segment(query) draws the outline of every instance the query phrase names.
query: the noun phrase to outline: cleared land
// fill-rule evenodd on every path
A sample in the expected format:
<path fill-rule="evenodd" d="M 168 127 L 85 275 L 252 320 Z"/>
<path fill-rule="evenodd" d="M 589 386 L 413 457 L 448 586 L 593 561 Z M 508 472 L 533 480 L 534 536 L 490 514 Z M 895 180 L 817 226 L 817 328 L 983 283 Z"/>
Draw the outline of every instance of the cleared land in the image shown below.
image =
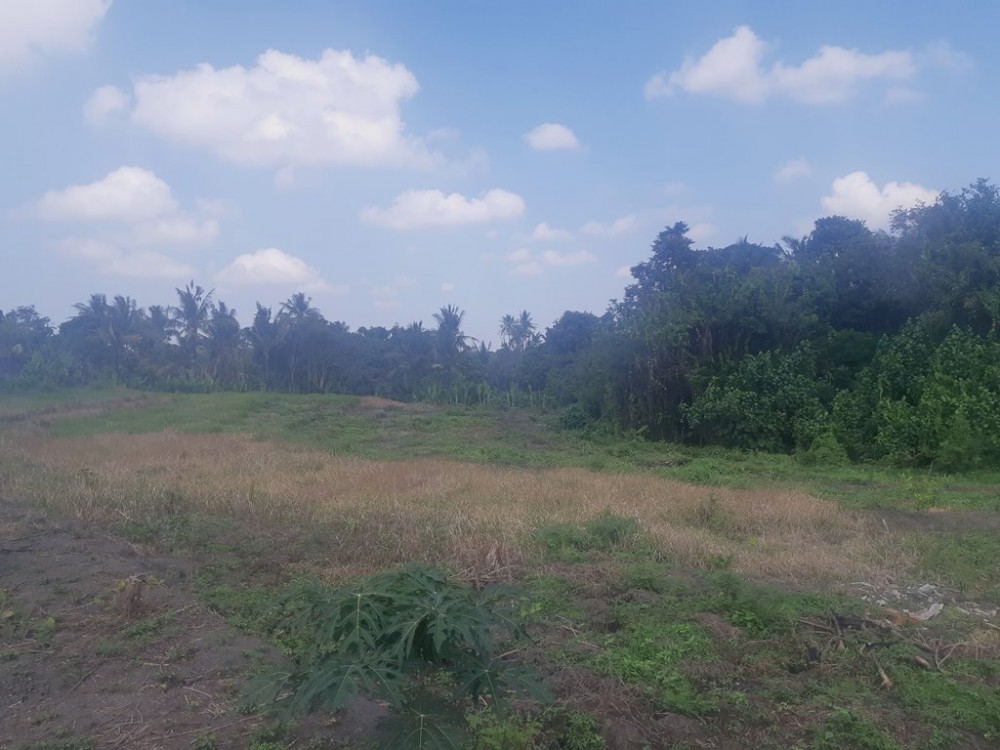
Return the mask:
<path fill-rule="evenodd" d="M 557 707 L 525 702 L 499 724 L 479 705 L 459 701 L 450 707 L 471 748 L 853 747 L 880 748 L 995 747 L 1000 742 L 999 489 L 990 476 L 951 478 L 867 468 L 802 466 L 787 458 L 681 449 L 619 437 L 562 433 L 537 413 L 448 410 L 379 400 L 230 394 L 167 397 L 111 392 L 81 399 L 73 394 L 7 402 L 0 409 L 0 491 L 4 501 L 0 622 L 0 675 L 10 715 L 2 748 L 207 747 L 366 747 L 378 742 L 385 708 L 363 700 L 345 715 L 280 723 L 259 706 L 241 707 L 241 688 L 263 665 L 283 662 L 267 607 L 296 581 L 315 579 L 335 588 L 411 563 L 440 567 L 461 584 L 478 590 L 503 581 L 527 590 L 530 641 L 510 657 L 535 668 Z M 926 622 L 912 617 L 936 602 L 944 609 Z"/>

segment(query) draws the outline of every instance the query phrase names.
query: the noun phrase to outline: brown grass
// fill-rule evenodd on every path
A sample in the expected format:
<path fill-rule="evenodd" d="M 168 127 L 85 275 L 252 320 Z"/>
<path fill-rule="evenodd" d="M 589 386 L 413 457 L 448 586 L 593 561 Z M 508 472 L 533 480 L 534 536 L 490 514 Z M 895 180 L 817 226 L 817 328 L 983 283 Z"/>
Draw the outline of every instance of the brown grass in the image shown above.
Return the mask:
<path fill-rule="evenodd" d="M 707 567 L 725 559 L 739 573 L 788 581 L 881 580 L 899 574 L 904 562 L 877 524 L 801 492 L 710 489 L 649 476 L 596 474 L 582 469 L 532 470 L 479 466 L 436 460 L 385 462 L 343 457 L 230 435 L 186 435 L 164 432 L 144 435 L 105 435 L 82 440 L 48 439 L 38 434 L 0 443 L 0 452 L 19 467 L 0 478 L 0 490 L 99 522 L 135 521 L 184 510 L 231 517 L 264 530 L 293 526 L 314 529 L 325 549 L 317 564 L 332 575 L 368 572 L 396 562 L 415 561 L 445 564 L 473 575 L 494 577 L 524 562 L 533 552 L 532 531 L 548 523 L 580 524 L 604 512 L 636 518 L 659 556 L 685 566 Z"/>

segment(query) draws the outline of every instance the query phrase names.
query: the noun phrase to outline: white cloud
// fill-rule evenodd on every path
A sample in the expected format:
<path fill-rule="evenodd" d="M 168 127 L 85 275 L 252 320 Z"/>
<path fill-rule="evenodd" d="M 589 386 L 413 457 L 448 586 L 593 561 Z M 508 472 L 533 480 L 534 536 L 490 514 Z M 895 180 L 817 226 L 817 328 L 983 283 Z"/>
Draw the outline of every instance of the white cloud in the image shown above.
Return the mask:
<path fill-rule="evenodd" d="M 250 166 L 275 166 L 336 164 L 359 166 L 429 166 L 437 159 L 420 139 L 407 134 L 400 112 L 401 103 L 415 95 L 420 87 L 413 74 L 402 64 L 394 64 L 374 55 L 355 57 L 351 52 L 326 49 L 316 61 L 270 49 L 259 56 L 251 69 L 239 65 L 218 69 L 206 63 L 170 76 L 146 76 L 136 80 L 131 121 L 170 141 L 207 150 L 228 161 Z"/>
<path fill-rule="evenodd" d="M 95 90 L 86 103 L 83 111 L 85 121 L 92 125 L 101 125 L 127 112 L 129 107 L 129 98 L 123 91 L 112 85 L 106 85 Z"/>
<path fill-rule="evenodd" d="M 569 267 L 596 261 L 596 256 L 588 251 L 584 250 L 562 253 L 551 250 L 546 250 L 536 256 L 528 248 L 519 248 L 506 254 L 503 259 L 515 264 L 511 274 L 519 276 L 534 276 L 542 274 L 547 267 Z"/>
<path fill-rule="evenodd" d="M 636 215 L 627 215 L 616 220 L 609 224 L 605 224 L 595 221 L 589 221 L 582 226 L 582 231 L 587 234 L 609 237 L 618 236 L 635 230 L 638 226 L 638 221 Z"/>
<path fill-rule="evenodd" d="M 264 248 L 251 253 L 239 255 L 227 266 L 217 273 L 216 279 L 221 282 L 236 285 L 294 285 L 308 291 L 326 290 L 327 285 L 316 270 L 311 267 L 302 259 L 276 248 Z"/>
<path fill-rule="evenodd" d="M 161 253 L 151 251 L 125 252 L 115 244 L 94 238 L 83 239 L 71 238 L 60 243 L 60 247 L 65 254 L 95 264 L 102 275 L 152 279 L 181 279 L 195 276 L 195 271 L 190 265 L 179 262 Z"/>
<path fill-rule="evenodd" d="M 449 293 L 455 291 L 456 287 L 455 283 L 445 281 L 440 284 L 440 289 L 442 292 Z"/>
<path fill-rule="evenodd" d="M 506 260 L 513 262 L 522 262 L 531 259 L 532 255 L 530 251 L 526 248 L 519 248 L 508 253 L 504 256 Z"/>
<path fill-rule="evenodd" d="M 961 73 L 970 72 L 975 66 L 975 62 L 972 56 L 952 48 L 947 41 L 940 41 L 930 45 L 925 53 L 928 62 L 936 67 Z"/>
<path fill-rule="evenodd" d="M 631 270 L 631 266 L 622 266 L 617 269 L 613 275 L 617 278 L 628 279 L 632 278 Z"/>
<path fill-rule="evenodd" d="M 912 183 L 889 182 L 880 188 L 864 171 L 856 171 L 833 181 L 831 194 L 821 199 L 822 210 L 828 214 L 840 215 L 850 218 L 864 220 L 871 229 L 886 229 L 889 225 L 891 212 L 897 208 L 909 208 L 920 202 L 931 204 L 938 198 L 938 191 Z"/>
<path fill-rule="evenodd" d="M 717 235 L 719 230 L 717 226 L 709 222 L 703 222 L 692 225 L 686 235 L 695 242 L 703 242 Z"/>
<path fill-rule="evenodd" d="M 149 279 L 183 279 L 193 277 L 196 272 L 190 265 L 179 262 L 161 253 L 150 251 L 140 251 L 122 255 L 106 264 L 101 270 L 103 274 L 108 275 Z"/>
<path fill-rule="evenodd" d="M 527 133 L 524 137 L 529 146 L 536 150 L 573 150 L 580 148 L 580 143 L 573 131 L 564 125 L 556 123 L 543 123 Z"/>
<path fill-rule="evenodd" d="M 539 241 L 562 241 L 572 239 L 572 234 L 566 230 L 549 227 L 547 223 L 543 222 L 538 224 L 532 232 L 531 239 Z"/>
<path fill-rule="evenodd" d="M 410 190 L 396 197 L 389 208 L 368 207 L 362 212 L 361 217 L 363 221 L 399 230 L 427 227 L 444 227 L 513 219 L 522 215 L 525 210 L 525 203 L 519 195 L 500 189 L 494 189 L 485 193 L 479 198 L 468 198 L 458 193 L 446 194 L 438 190 Z"/>
<path fill-rule="evenodd" d="M 574 252 L 562 253 L 550 250 L 546 250 L 541 254 L 541 258 L 547 265 L 554 266 L 573 266 L 596 261 L 596 256 L 586 250 L 582 250 Z"/>
<path fill-rule="evenodd" d="M 170 187 L 151 171 L 137 167 L 120 167 L 99 181 L 85 185 L 74 185 L 61 190 L 47 192 L 37 204 L 38 213 L 42 218 L 50 220 L 140 221 L 171 214 L 177 210 L 177 205 L 172 196 Z"/>
<path fill-rule="evenodd" d="M 3 0 L 0 4 L 0 72 L 17 70 L 38 56 L 82 52 L 89 46 L 95 29 L 111 6 L 111 0 Z"/>
<path fill-rule="evenodd" d="M 60 247 L 67 255 L 89 261 L 108 261 L 118 258 L 121 254 L 119 248 L 112 244 L 104 241 L 91 238 L 87 239 L 72 238 L 61 242 Z"/>
<path fill-rule="evenodd" d="M 661 72 L 651 77 L 644 88 L 647 99 L 671 95 L 678 90 L 693 94 L 714 95 L 745 103 L 760 103 L 773 96 L 783 96 L 803 103 L 826 104 L 844 101 L 851 97 L 860 83 L 872 80 L 905 81 L 916 75 L 917 65 L 910 52 L 892 50 L 872 55 L 835 46 L 824 46 L 812 57 L 795 66 L 778 61 L 768 69 L 761 66 L 769 45 L 762 40 L 747 26 L 741 26 L 730 36 L 715 43 L 707 53 L 697 60 L 687 56 L 680 69 L 669 73 Z"/>
<path fill-rule="evenodd" d="M 219 224 L 215 219 L 201 220 L 187 214 L 179 214 L 136 224 L 133 228 L 132 239 L 135 243 L 143 245 L 200 245 L 209 244 L 219 236 Z"/>
<path fill-rule="evenodd" d="M 778 182 L 787 182 L 810 175 L 812 170 L 811 165 L 808 161 L 799 159 L 787 162 L 780 166 L 773 176 L 773 179 Z"/>
<path fill-rule="evenodd" d="M 512 272 L 514 275 L 527 277 L 541 275 L 544 270 L 542 264 L 537 261 L 528 261 L 519 264 L 514 268 Z"/>

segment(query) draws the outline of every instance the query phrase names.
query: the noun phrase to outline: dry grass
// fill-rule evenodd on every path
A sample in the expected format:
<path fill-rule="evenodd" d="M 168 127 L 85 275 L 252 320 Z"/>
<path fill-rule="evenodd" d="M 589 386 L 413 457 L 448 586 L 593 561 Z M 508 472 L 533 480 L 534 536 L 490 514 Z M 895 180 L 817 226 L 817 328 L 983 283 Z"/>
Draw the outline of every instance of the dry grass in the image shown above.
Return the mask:
<path fill-rule="evenodd" d="M 298 450 L 237 435 L 184 435 L 167 432 L 141 435 L 106 435 L 80 440 L 49 439 L 39 433 L 0 443 L 0 454 L 19 467 L 0 477 L 0 490 L 96 521 L 140 520 L 185 509 L 232 517 L 263 530 L 292 525 L 324 530 L 326 548 L 319 565 L 330 575 L 365 573 L 401 561 L 434 562 L 465 570 L 469 575 L 496 577 L 531 555 L 533 530 L 548 523 L 582 523 L 606 511 L 636 519 L 662 558 L 700 568 L 728 559 L 734 570 L 757 577 L 806 582 L 858 579 L 878 581 L 898 574 L 905 565 L 883 531 L 870 521 L 803 493 L 709 489 L 649 476 L 599 474 L 580 469 L 540 471 L 461 464 L 437 460 L 383 462 L 333 456 L 319 451 Z"/>

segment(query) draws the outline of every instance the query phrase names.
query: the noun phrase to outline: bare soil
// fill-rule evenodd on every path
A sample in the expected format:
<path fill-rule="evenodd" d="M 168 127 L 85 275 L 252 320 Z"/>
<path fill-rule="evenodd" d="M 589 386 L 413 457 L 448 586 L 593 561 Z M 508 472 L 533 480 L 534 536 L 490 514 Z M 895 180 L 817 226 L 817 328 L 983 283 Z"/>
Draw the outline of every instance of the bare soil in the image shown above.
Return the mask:
<path fill-rule="evenodd" d="M 127 542 L 90 531 L 70 522 L 54 523 L 38 513 L 0 499 L 0 730 L 0 749 L 62 746 L 78 747 L 179 750 L 195 747 L 247 748 L 268 721 L 262 714 L 240 710 L 240 695 L 248 675 L 262 664 L 274 664 L 282 658 L 268 644 L 233 629 L 194 597 L 190 589 L 191 562 L 146 555 Z M 346 747 L 373 735 L 384 710 L 362 700 L 331 728 L 318 723 L 300 726 L 298 734 L 315 742 L 314 747 Z"/>

